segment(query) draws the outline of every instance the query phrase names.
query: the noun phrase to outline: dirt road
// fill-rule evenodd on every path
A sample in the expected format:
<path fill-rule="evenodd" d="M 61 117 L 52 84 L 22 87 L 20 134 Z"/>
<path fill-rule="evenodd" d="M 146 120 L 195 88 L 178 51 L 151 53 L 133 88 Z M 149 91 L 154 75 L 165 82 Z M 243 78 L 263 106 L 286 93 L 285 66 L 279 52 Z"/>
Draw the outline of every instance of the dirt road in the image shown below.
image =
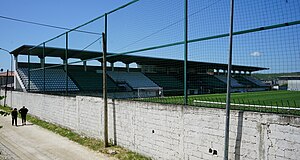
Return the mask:
<path fill-rule="evenodd" d="M 35 125 L 30 124 L 16 127 L 11 125 L 11 116 L 5 116 L 0 115 L 0 160 L 50 160 L 88 160 L 109 160 L 114 159 L 106 156 L 100 153 L 97 153 L 89 149 L 58 135 L 40 127 Z M 18 119 L 18 124 L 21 124 L 20 119 Z"/>

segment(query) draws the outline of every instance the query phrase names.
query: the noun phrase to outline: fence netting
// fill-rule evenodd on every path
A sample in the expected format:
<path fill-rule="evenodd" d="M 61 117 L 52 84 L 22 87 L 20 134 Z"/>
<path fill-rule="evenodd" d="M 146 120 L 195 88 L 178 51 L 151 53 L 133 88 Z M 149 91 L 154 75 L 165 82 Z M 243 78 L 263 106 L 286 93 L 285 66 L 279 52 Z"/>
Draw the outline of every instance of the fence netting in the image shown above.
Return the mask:
<path fill-rule="evenodd" d="M 35 46 L 28 46 L 20 55 L 17 71 L 20 78 L 19 90 L 48 94 L 57 94 L 67 96 L 103 96 L 103 48 L 103 40 L 107 41 L 106 66 L 106 89 L 109 98 L 138 100 L 159 103 L 184 104 L 186 95 L 188 104 L 201 107 L 213 107 L 224 108 L 226 101 L 226 86 L 230 85 L 232 94 L 232 108 L 247 110 L 295 114 L 299 114 L 300 103 L 299 99 L 300 81 L 300 44 L 300 4 L 299 0 L 249 1 L 236 1 L 234 7 L 234 17 L 232 70 L 228 71 L 229 33 L 230 17 L 230 1 L 218 0 L 208 1 L 200 0 L 189 0 L 187 5 L 181 0 L 136 0 L 100 16 L 84 24 Z M 187 46 L 187 57 L 185 57 L 185 33 L 188 37 Z M 227 75 L 231 71 L 231 85 L 227 83 Z M 184 13 L 187 6 L 187 19 Z"/>

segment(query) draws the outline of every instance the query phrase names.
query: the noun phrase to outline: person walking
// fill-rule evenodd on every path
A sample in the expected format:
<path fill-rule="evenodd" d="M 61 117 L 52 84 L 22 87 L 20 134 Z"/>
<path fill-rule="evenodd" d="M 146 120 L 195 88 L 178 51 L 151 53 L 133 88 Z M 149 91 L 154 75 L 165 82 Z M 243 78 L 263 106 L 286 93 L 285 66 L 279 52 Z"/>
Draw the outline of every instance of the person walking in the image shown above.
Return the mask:
<path fill-rule="evenodd" d="M 15 123 L 15 126 L 17 126 L 17 119 L 18 113 L 17 108 L 14 108 L 11 113 L 12 119 L 12 127 Z"/>
<path fill-rule="evenodd" d="M 19 112 L 21 115 L 22 121 L 22 125 L 26 125 L 26 116 L 28 112 L 28 110 L 24 105 L 19 111 Z"/>

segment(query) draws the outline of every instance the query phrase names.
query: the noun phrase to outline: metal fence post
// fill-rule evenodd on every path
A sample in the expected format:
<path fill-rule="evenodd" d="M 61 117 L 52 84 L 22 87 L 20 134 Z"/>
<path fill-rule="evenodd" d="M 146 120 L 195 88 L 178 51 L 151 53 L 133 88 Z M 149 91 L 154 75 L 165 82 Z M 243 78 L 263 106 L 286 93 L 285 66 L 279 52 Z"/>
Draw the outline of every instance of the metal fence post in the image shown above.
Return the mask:
<path fill-rule="evenodd" d="M 68 95 L 68 32 L 66 32 L 66 42 L 65 57 L 65 66 L 66 78 L 65 76 L 66 80 L 66 95 Z"/>
<path fill-rule="evenodd" d="M 187 86 L 187 67 L 188 51 L 188 0 L 185 0 L 184 7 L 185 7 L 184 10 L 184 105 L 187 105 L 188 100 L 187 89 L 188 91 Z"/>
<path fill-rule="evenodd" d="M 31 81 L 30 76 L 30 58 L 31 50 L 30 48 L 28 55 L 28 81 L 27 86 L 28 84 L 27 88 L 28 86 L 28 91 L 29 93 L 31 88 L 30 85 L 30 79 Z"/>
<path fill-rule="evenodd" d="M 109 146 L 108 141 L 108 114 L 107 97 L 107 91 L 106 74 L 106 60 L 107 44 L 106 45 L 107 39 L 107 14 L 105 14 L 105 33 L 102 33 L 103 49 L 103 65 L 102 63 L 103 71 L 103 91 L 104 109 L 104 146 L 107 147 Z"/>
<path fill-rule="evenodd" d="M 43 63 L 44 63 L 43 66 L 43 92 L 45 95 L 45 43 L 43 43 L 43 60 L 44 58 Z"/>
<path fill-rule="evenodd" d="M 227 81 L 227 87 L 226 104 L 226 119 L 225 132 L 225 136 L 224 153 L 224 160 L 228 160 L 228 156 L 229 140 L 229 132 L 230 114 L 230 104 L 231 86 L 231 74 L 232 56 L 232 45 L 233 27 L 233 22 L 234 4 L 234 0 L 231 0 L 230 13 L 230 25 L 229 42 L 229 49 L 228 64 Z"/>

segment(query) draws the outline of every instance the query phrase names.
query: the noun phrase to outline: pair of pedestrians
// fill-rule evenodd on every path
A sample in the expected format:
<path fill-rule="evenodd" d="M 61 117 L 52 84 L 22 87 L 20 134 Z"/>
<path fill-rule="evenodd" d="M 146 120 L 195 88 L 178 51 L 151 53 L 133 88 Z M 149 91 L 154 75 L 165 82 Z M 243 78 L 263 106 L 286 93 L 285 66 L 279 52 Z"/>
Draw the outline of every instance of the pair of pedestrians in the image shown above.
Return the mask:
<path fill-rule="evenodd" d="M 19 111 L 19 112 L 21 115 L 22 121 L 22 125 L 26 125 L 26 118 L 28 111 L 28 110 L 24 105 Z M 11 112 L 12 118 L 12 125 L 16 124 L 14 125 L 17 126 L 17 119 L 18 113 L 17 108 L 13 108 L 15 109 Z"/>

